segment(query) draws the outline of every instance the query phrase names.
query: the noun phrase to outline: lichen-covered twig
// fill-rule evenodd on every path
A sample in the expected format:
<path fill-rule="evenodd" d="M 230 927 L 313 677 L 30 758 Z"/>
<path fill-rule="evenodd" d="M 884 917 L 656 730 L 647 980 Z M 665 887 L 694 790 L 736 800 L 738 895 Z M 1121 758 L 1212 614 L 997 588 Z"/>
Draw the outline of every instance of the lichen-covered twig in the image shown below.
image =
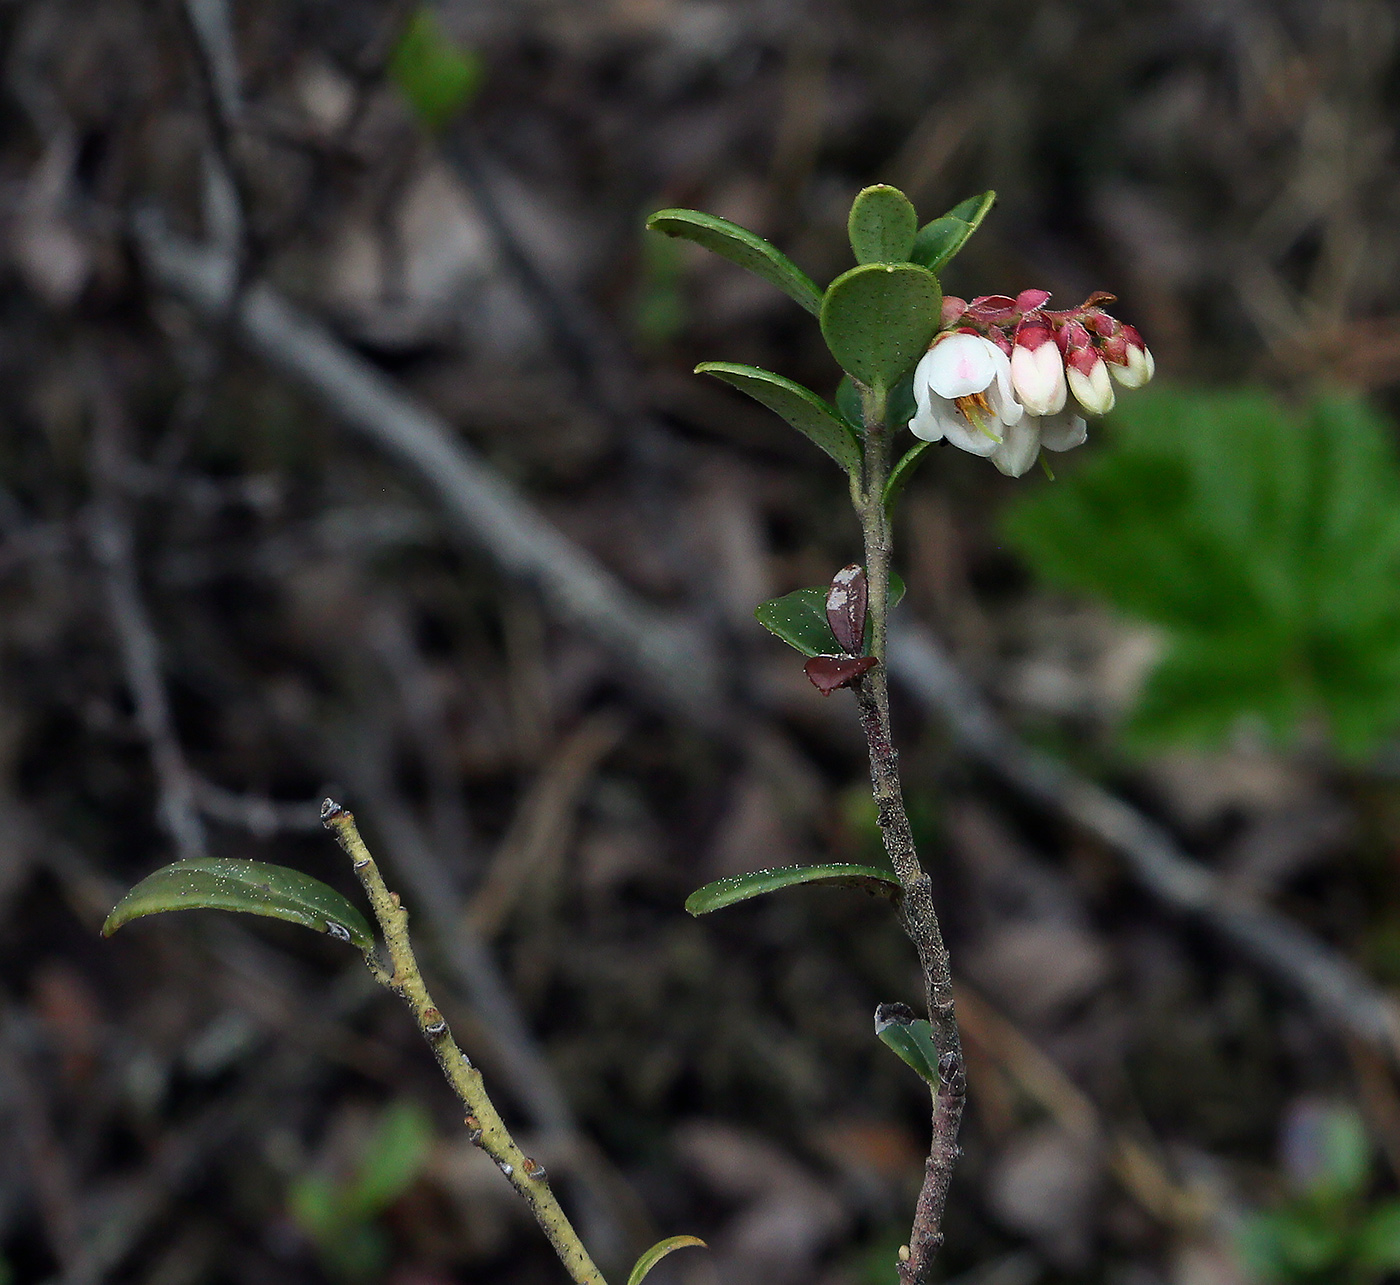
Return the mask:
<path fill-rule="evenodd" d="M 350 858 L 383 934 L 391 966 L 388 970 L 372 953 L 366 952 L 366 962 L 377 981 L 405 1000 L 447 1080 L 467 1109 L 466 1124 L 472 1140 L 490 1156 L 526 1203 L 572 1279 L 580 1285 L 607 1285 L 554 1195 L 543 1166 L 520 1151 L 486 1092 L 481 1073 L 459 1048 L 442 1014 L 433 1002 L 419 970 L 408 933 L 408 913 L 395 893 L 390 892 L 358 831 L 352 814 L 327 798 L 321 810 L 324 823 Z"/>

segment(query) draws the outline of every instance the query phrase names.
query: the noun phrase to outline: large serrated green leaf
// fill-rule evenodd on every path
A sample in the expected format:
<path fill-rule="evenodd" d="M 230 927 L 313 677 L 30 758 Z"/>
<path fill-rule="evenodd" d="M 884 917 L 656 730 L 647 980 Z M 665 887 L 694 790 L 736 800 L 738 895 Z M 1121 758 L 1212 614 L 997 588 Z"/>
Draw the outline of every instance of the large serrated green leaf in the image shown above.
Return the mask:
<path fill-rule="evenodd" d="M 1009 539 L 1041 576 L 1063 588 L 1097 594 L 1124 615 L 1156 627 L 1165 646 L 1143 689 L 1128 730 L 1144 746 L 1176 742 L 1216 745 L 1233 736 L 1244 718 L 1285 745 L 1325 724 L 1339 754 L 1365 759 L 1400 728 L 1400 480 L 1393 427 L 1357 399 L 1322 398 L 1309 408 L 1285 404 L 1255 389 L 1205 393 L 1148 388 L 1125 398 L 1107 424 L 1108 442 L 1057 483 L 1019 501 L 1006 516 Z"/>
<path fill-rule="evenodd" d="M 687 239 L 725 257 L 782 290 L 813 315 L 820 315 L 822 294 L 813 281 L 788 258 L 767 241 L 740 226 L 720 217 L 688 209 L 665 209 L 652 214 L 647 221 L 647 228 L 667 235 Z"/>
<path fill-rule="evenodd" d="M 858 437 L 830 405 L 817 395 L 796 382 L 760 368 L 725 362 L 706 362 L 696 367 L 696 372 L 713 375 L 750 396 L 776 413 L 811 440 L 847 471 L 859 475 L 862 465 L 862 449 Z"/>
<path fill-rule="evenodd" d="M 745 900 L 790 887 L 808 884 L 849 887 L 897 900 L 903 896 L 902 886 L 890 872 L 874 867 L 846 864 L 828 864 L 815 866 L 767 869 L 725 878 L 703 886 L 687 898 L 685 908 L 691 915 L 702 915 Z"/>
<path fill-rule="evenodd" d="M 174 863 L 152 873 L 130 890 L 116 905 L 101 928 L 106 937 L 131 920 L 155 913 L 194 909 L 221 909 L 284 919 L 352 942 L 363 951 L 373 948 L 373 937 L 366 919 L 345 897 L 322 882 L 296 870 L 251 860 L 204 858 Z"/>
<path fill-rule="evenodd" d="M 907 260 L 913 247 L 917 226 L 917 213 L 904 193 L 889 185 L 876 185 L 862 190 L 853 202 L 848 219 L 848 231 L 853 252 L 858 263 L 892 263 Z"/>
<path fill-rule="evenodd" d="M 859 265 L 835 279 L 824 296 L 820 316 L 822 332 L 831 353 L 852 378 L 879 391 L 888 391 L 912 368 L 927 349 L 939 326 L 942 293 L 936 276 L 915 264 L 869 264 Z"/>
<path fill-rule="evenodd" d="M 990 191 L 962 202 L 946 214 L 932 221 L 919 230 L 908 258 L 935 273 L 939 273 L 949 260 L 961 249 L 989 212 L 996 199 L 996 191 Z"/>
<path fill-rule="evenodd" d="M 475 52 L 455 43 L 443 29 L 434 11 L 426 5 L 413 12 L 390 58 L 389 72 L 423 126 L 432 133 L 440 132 L 478 92 L 484 76 L 481 60 Z"/>
<path fill-rule="evenodd" d="M 765 628 L 806 656 L 839 654 L 842 650 L 830 627 L 826 613 L 827 587 L 807 587 L 762 603 L 755 610 L 755 617 Z M 905 582 L 897 573 L 891 572 L 887 609 L 892 610 L 904 598 Z M 870 627 L 867 620 L 866 642 L 868 646 Z"/>
<path fill-rule="evenodd" d="M 640 1285 L 651 1270 L 661 1259 L 678 1249 L 686 1247 L 695 1247 L 708 1248 L 705 1242 L 699 1238 L 691 1235 L 679 1235 L 662 1240 L 654 1245 L 640 1256 L 629 1275 L 627 1285 Z"/>
<path fill-rule="evenodd" d="M 875 1025 L 877 1037 L 928 1083 L 935 1086 L 939 1085 L 938 1064 L 939 1059 L 931 1025 L 927 1020 L 915 1018 L 911 1010 L 901 1004 L 882 1004 L 876 1011 Z"/>

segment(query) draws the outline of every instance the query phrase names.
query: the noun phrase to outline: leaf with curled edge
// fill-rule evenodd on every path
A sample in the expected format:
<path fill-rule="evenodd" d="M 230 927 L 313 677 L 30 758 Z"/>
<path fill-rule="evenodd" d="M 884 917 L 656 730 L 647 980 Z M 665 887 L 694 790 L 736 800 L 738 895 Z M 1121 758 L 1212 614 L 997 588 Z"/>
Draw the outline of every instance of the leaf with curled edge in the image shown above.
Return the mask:
<path fill-rule="evenodd" d="M 822 293 L 808 275 L 769 242 L 746 229 L 718 216 L 684 208 L 672 208 L 655 212 L 647 220 L 646 228 L 671 236 L 690 240 L 726 258 L 780 289 L 813 315 L 821 315 Z"/>
<path fill-rule="evenodd" d="M 864 634 L 867 609 L 867 582 L 864 568 L 859 564 L 851 564 L 836 573 L 831 583 L 826 602 L 826 615 L 833 634 L 844 651 L 853 654 L 861 651 Z"/>
<path fill-rule="evenodd" d="M 806 436 L 846 470 L 858 478 L 862 470 L 863 454 L 858 436 L 825 400 L 796 382 L 761 368 L 726 362 L 706 362 L 696 366 L 696 373 L 711 374 L 758 401 Z"/>
<path fill-rule="evenodd" d="M 169 864 L 146 877 L 122 897 L 104 922 L 101 933 L 107 937 L 132 920 L 151 914 L 190 909 L 219 909 L 284 919 L 351 943 L 368 952 L 375 941 L 365 918 L 343 895 L 315 878 L 293 869 L 250 860 L 219 858 L 199 858 Z"/>
<path fill-rule="evenodd" d="M 941 1083 L 938 1068 L 939 1056 L 933 1037 L 932 1025 L 926 1020 L 917 1018 L 909 1007 L 899 1002 L 878 1005 L 875 1015 L 875 1030 L 878 1038 L 927 1082 L 936 1087 Z"/>
<path fill-rule="evenodd" d="M 677 1235 L 658 1242 L 640 1256 L 629 1275 L 627 1285 L 639 1285 L 655 1265 L 663 1258 L 678 1249 L 686 1247 L 695 1247 L 708 1248 L 706 1242 L 692 1235 Z"/>
<path fill-rule="evenodd" d="M 755 617 L 765 628 L 806 656 L 811 657 L 837 654 L 841 648 L 826 613 L 829 587 L 807 587 L 762 603 L 755 610 Z M 905 595 L 905 585 L 898 573 L 890 572 L 887 608 L 892 611 Z M 867 618 L 866 631 L 861 650 L 868 650 L 870 639 L 870 623 Z"/>
<path fill-rule="evenodd" d="M 963 201 L 943 216 L 928 223 L 917 233 L 909 258 L 937 275 L 978 228 L 996 200 L 996 191 L 989 191 Z"/>
<path fill-rule="evenodd" d="M 903 897 L 903 889 L 891 872 L 874 867 L 849 864 L 827 864 L 814 866 L 774 868 L 728 877 L 703 886 L 686 898 L 685 909 L 694 916 L 702 915 L 748 899 L 786 888 L 805 884 L 850 887 L 897 901 Z"/>
<path fill-rule="evenodd" d="M 804 672 L 813 685 L 825 696 L 829 696 L 835 690 L 849 686 L 857 679 L 876 667 L 879 662 L 874 656 L 823 656 L 809 657 L 804 666 Z"/>

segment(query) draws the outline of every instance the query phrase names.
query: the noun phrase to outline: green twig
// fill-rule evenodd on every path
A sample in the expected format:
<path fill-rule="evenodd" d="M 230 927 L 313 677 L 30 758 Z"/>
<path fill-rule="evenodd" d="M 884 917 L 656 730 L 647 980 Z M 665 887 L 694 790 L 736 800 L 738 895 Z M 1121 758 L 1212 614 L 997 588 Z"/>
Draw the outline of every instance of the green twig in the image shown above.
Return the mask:
<path fill-rule="evenodd" d="M 466 1122 L 472 1141 L 483 1148 L 527 1204 L 572 1279 L 580 1285 L 607 1285 L 551 1190 L 544 1168 L 520 1150 L 485 1091 L 482 1075 L 457 1045 L 442 1013 L 435 1007 L 418 968 L 408 933 L 408 915 L 397 894 L 390 891 L 358 831 L 353 814 L 327 798 L 322 808 L 322 820 L 351 860 L 383 934 L 391 968 L 386 970 L 374 953 L 366 950 L 365 961 L 376 979 L 406 1002 L 451 1086 L 467 1109 Z"/>

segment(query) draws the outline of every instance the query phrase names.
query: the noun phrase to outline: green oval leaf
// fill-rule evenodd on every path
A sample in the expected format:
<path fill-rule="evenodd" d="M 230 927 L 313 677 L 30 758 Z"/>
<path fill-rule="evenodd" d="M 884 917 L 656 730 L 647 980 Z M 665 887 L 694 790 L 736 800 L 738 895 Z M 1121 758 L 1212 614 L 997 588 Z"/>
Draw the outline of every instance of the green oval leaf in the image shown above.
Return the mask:
<path fill-rule="evenodd" d="M 725 878 L 706 885 L 691 894 L 685 902 L 686 911 L 697 917 L 739 902 L 789 887 L 806 884 L 849 887 L 884 896 L 896 901 L 903 896 L 903 888 L 890 872 L 873 867 L 848 864 L 827 864 L 814 866 L 768 869 Z"/>
<path fill-rule="evenodd" d="M 434 134 L 441 131 L 478 92 L 484 75 L 481 60 L 475 52 L 459 45 L 446 34 L 432 9 L 425 5 L 417 10 L 409 20 L 390 58 L 389 72 L 423 126 Z"/>
<path fill-rule="evenodd" d="M 822 295 L 809 276 L 766 240 L 732 222 L 716 216 L 688 209 L 665 209 L 652 214 L 647 221 L 647 228 L 669 236 L 685 238 L 725 257 L 782 290 L 813 315 L 820 315 Z"/>
<path fill-rule="evenodd" d="M 875 1028 L 878 1038 L 890 1048 L 923 1079 L 936 1087 L 939 1083 L 938 1067 L 939 1056 L 933 1037 L 932 1025 L 926 1020 L 917 1018 L 909 1008 L 902 1004 L 882 1004 L 876 1009 Z"/>
<path fill-rule="evenodd" d="M 936 274 L 961 249 L 989 212 L 996 199 L 996 191 L 989 191 L 964 201 L 943 216 L 928 223 L 918 232 L 908 257 Z"/>
<path fill-rule="evenodd" d="M 900 189 L 887 185 L 878 185 L 864 188 L 855 198 L 847 221 L 851 246 L 858 263 L 893 263 L 907 260 L 913 247 L 917 226 L 917 214 L 911 202 Z"/>
<path fill-rule="evenodd" d="M 781 597 L 764 602 L 755 609 L 755 617 L 765 628 L 806 656 L 835 655 L 843 651 L 831 629 L 826 613 L 826 601 L 830 586 L 799 589 Z M 904 598 L 905 584 L 897 573 L 891 572 L 887 608 L 891 610 Z M 866 648 L 869 646 L 870 624 L 867 619 Z"/>
<path fill-rule="evenodd" d="M 821 310 L 821 329 L 827 345 L 839 364 L 856 380 L 872 388 L 887 390 L 914 366 L 927 349 L 939 325 L 942 294 L 936 276 L 915 264 L 871 264 L 860 265 L 839 276 L 826 291 Z"/>
<path fill-rule="evenodd" d="M 761 368 L 726 362 L 706 362 L 696 367 L 696 373 L 711 374 L 750 396 L 776 413 L 811 440 L 847 471 L 858 475 L 864 458 L 858 437 L 827 402 L 801 385 Z"/>
<path fill-rule="evenodd" d="M 826 617 L 825 604 L 828 590 L 824 588 L 804 588 L 762 603 L 755 610 L 755 618 L 769 631 L 808 657 L 836 654 L 842 651 Z"/>
<path fill-rule="evenodd" d="M 639 1257 L 629 1276 L 627 1285 L 638 1285 L 661 1259 L 678 1249 L 691 1246 L 707 1248 L 706 1242 L 692 1235 L 679 1235 L 662 1240 L 654 1245 Z"/>
<path fill-rule="evenodd" d="M 156 913 L 203 908 L 236 911 L 283 919 L 350 941 L 363 950 L 373 949 L 374 939 L 365 918 L 345 897 L 324 883 L 296 870 L 247 859 L 191 859 L 166 866 L 143 879 L 118 902 L 101 928 L 105 937 L 133 919 Z"/>

